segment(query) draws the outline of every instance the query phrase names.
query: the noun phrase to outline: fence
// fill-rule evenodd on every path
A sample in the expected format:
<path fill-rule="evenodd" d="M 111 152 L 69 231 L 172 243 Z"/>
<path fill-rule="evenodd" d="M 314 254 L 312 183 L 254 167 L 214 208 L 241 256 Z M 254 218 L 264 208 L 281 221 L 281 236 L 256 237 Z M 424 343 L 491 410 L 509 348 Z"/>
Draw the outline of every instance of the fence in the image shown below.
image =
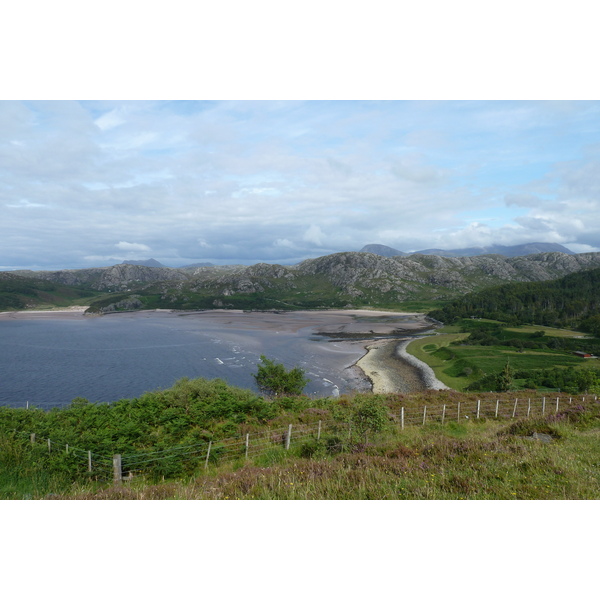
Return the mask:
<path fill-rule="evenodd" d="M 252 434 L 248 433 L 239 437 L 205 441 L 194 444 L 126 455 L 117 454 L 110 457 L 56 442 L 48 438 L 38 438 L 35 433 L 14 432 L 29 437 L 32 445 L 41 443 L 47 446 L 49 452 L 64 452 L 81 461 L 79 465 L 80 470 L 85 466 L 88 473 L 93 474 L 96 479 L 118 483 L 157 468 L 171 464 L 176 460 L 187 461 L 188 468 L 208 467 L 210 463 L 248 459 L 259 455 L 270 449 L 289 449 L 309 440 L 320 440 L 323 434 L 352 437 L 352 421 L 337 421 L 332 419 L 300 424 L 291 424 L 284 428 L 271 429 Z M 461 422 L 465 420 L 530 418 L 550 416 L 568 408 L 579 401 L 573 398 L 544 398 L 503 400 L 499 399 L 482 399 L 458 402 L 454 405 L 440 405 L 411 408 L 401 407 L 398 414 L 390 415 L 390 421 L 403 431 L 408 426 L 422 426 L 433 423 Z M 581 404 L 586 405 L 586 396 L 580 398 Z M 598 400 L 596 396 L 588 396 L 588 400 Z"/>

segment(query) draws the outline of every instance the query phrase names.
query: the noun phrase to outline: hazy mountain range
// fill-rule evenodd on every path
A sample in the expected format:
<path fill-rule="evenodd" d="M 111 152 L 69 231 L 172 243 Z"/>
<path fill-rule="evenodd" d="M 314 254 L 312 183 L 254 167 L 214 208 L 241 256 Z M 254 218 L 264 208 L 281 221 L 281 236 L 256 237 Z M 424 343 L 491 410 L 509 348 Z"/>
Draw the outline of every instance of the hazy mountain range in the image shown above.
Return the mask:
<path fill-rule="evenodd" d="M 473 247 L 450 250 L 436 249 L 428 249 L 407 253 L 382 244 L 367 244 L 358 252 L 370 253 L 385 257 L 402 256 L 408 256 L 416 254 L 456 257 L 476 256 L 490 254 L 496 254 L 504 256 L 514 257 L 546 252 L 561 252 L 567 254 L 575 254 L 571 250 L 559 244 L 534 242 L 532 243 L 510 246 L 494 245 L 486 247 Z M 126 264 L 153 267 L 172 268 L 152 258 L 151 258 L 144 260 L 127 260 L 120 264 Z M 214 267 L 214 263 L 206 262 L 197 262 L 177 268 L 188 269 L 202 267 Z"/>
<path fill-rule="evenodd" d="M 385 245 L 377 244 L 369 244 L 364 246 L 360 251 L 375 254 L 386 257 L 399 256 L 407 256 L 415 254 L 432 255 L 452 257 L 458 257 L 477 256 L 491 254 L 496 254 L 510 257 L 523 256 L 546 252 L 559 252 L 567 254 L 576 254 L 560 244 L 550 243 L 541 243 L 535 242 L 531 243 L 511 246 L 495 245 L 484 247 L 473 247 L 450 250 L 436 249 L 427 249 L 409 253 L 400 251 Z"/>

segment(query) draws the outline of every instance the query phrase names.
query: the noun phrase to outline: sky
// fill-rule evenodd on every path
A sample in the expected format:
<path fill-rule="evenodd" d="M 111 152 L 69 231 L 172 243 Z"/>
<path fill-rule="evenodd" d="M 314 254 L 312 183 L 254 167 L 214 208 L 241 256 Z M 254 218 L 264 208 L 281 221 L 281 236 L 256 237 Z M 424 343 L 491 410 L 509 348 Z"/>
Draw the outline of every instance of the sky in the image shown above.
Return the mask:
<path fill-rule="evenodd" d="M 507 101 L 331 100 L 139 101 L 13 100 L 0 102 L 0 269 L 6 270 L 98 267 L 130 260 L 155 259 L 169 267 L 207 261 L 215 264 L 269 262 L 288 264 L 334 252 L 358 250 L 368 243 L 384 244 L 406 252 L 423 249 L 556 242 L 576 252 L 600 251 L 600 101 Z"/>

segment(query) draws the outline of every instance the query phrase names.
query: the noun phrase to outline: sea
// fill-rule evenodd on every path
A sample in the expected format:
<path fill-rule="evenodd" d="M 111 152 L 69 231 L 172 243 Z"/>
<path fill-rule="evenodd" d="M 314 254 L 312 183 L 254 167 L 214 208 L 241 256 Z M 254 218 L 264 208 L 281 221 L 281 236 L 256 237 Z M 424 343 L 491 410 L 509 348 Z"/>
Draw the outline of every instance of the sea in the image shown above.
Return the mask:
<path fill-rule="evenodd" d="M 0 405 L 49 409 L 68 405 L 73 399 L 83 397 L 92 402 L 113 402 L 120 399 L 138 397 L 146 392 L 169 388 L 180 378 L 220 378 L 232 385 L 258 391 L 254 377 L 261 354 L 288 367 L 301 366 L 310 380 L 305 390 L 305 394 L 317 397 L 370 388 L 370 384 L 354 363 L 365 354 L 365 340 L 347 339 L 320 334 L 313 314 L 285 313 L 277 317 L 251 313 L 216 311 L 185 313 L 166 311 L 143 312 L 118 313 L 95 317 L 57 313 L 50 318 L 26 317 L 0 319 Z M 339 331 L 339 321 L 332 317 L 330 331 Z M 321 316 L 320 329 L 327 329 L 327 315 Z"/>

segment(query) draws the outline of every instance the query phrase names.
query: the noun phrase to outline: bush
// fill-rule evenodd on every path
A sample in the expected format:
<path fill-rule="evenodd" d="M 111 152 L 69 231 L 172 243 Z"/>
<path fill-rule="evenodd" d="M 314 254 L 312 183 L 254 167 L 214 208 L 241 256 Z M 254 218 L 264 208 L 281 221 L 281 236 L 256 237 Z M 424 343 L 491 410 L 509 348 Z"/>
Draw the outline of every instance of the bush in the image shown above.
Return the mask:
<path fill-rule="evenodd" d="M 260 356 L 261 360 L 263 364 L 258 364 L 258 373 L 253 375 L 261 392 L 270 395 L 278 395 L 282 394 L 297 395 L 301 394 L 304 388 L 310 380 L 304 377 L 305 372 L 297 366 L 292 369 L 287 371 L 283 365 L 268 359 L 263 355 Z"/>

